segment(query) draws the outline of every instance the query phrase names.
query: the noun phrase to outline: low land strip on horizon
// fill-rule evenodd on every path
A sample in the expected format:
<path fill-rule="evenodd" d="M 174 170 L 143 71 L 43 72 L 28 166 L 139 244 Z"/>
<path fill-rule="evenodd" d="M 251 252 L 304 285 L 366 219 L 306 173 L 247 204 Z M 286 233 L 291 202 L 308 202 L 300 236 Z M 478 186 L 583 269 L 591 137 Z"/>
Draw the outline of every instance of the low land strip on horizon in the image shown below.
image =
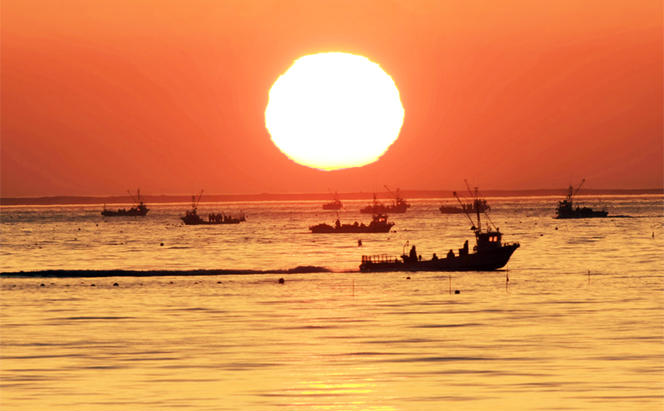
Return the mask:
<path fill-rule="evenodd" d="M 0 197 L 0 205 L 6 206 L 29 205 L 97 204 L 118 204 L 134 202 L 130 196 L 53 196 L 31 197 Z M 329 201 L 333 195 L 329 193 L 261 193 L 257 194 L 207 194 L 203 196 L 204 202 L 268 201 Z M 480 192 L 482 197 L 519 197 L 542 196 L 563 196 L 567 194 L 567 189 L 532 189 L 530 190 L 484 190 Z M 581 194 L 586 196 L 591 195 L 664 195 L 664 188 L 646 189 L 584 189 Z M 402 190 L 401 194 L 405 199 L 424 198 L 453 198 L 453 190 Z M 142 200 L 147 203 L 157 204 L 162 203 L 185 203 L 191 201 L 191 195 L 142 195 Z M 374 192 L 354 192 L 350 193 L 338 193 L 339 198 L 343 200 L 371 200 Z M 380 199 L 389 199 L 395 196 L 390 192 L 375 192 L 376 196 Z M 462 197 L 467 197 L 468 193 L 464 190 L 457 190 Z"/>

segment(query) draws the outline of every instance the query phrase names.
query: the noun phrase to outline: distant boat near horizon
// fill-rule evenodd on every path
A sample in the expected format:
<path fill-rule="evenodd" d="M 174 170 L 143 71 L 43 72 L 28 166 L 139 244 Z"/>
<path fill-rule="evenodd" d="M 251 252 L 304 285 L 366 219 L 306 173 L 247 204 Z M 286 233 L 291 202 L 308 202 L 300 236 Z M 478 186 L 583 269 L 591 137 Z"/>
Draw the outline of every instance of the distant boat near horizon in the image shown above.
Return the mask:
<path fill-rule="evenodd" d="M 400 191 L 397 187 L 396 193 L 394 193 L 388 188 L 390 187 L 385 186 L 386 189 L 391 193 L 395 195 L 395 201 L 389 205 L 385 205 L 377 200 L 375 193 L 374 194 L 372 203 L 364 207 L 360 211 L 361 213 L 370 214 L 382 214 L 401 213 L 405 213 L 411 206 L 406 200 L 402 198 L 400 194 Z"/>
<path fill-rule="evenodd" d="M 574 208 L 573 200 L 574 196 L 578 193 L 585 181 L 583 178 L 576 190 L 570 185 L 568 189 L 568 194 L 564 200 L 560 201 L 556 210 L 556 216 L 553 218 L 560 219 L 596 218 L 603 218 L 608 216 L 608 211 L 604 210 L 596 211 L 588 207 L 581 207 L 577 206 Z"/>
<path fill-rule="evenodd" d="M 185 215 L 180 217 L 185 225 L 212 225 L 233 224 L 237 224 L 246 221 L 246 217 L 243 213 L 238 217 L 233 217 L 227 214 L 221 213 L 210 213 L 207 220 L 198 215 L 197 208 L 203 193 L 202 189 L 197 199 L 195 195 L 192 196 L 192 209 L 185 212 Z"/>
<path fill-rule="evenodd" d="M 448 205 L 444 204 L 439 207 L 440 212 L 443 214 L 474 214 L 477 212 L 483 213 L 491 209 L 486 200 L 479 198 L 479 192 L 478 187 L 475 186 L 474 193 L 470 188 L 468 181 L 464 179 L 468 192 L 474 201 L 467 203 L 463 203 L 458 197 L 455 192 L 453 193 L 458 202 L 459 206 L 453 205 Z"/>
<path fill-rule="evenodd" d="M 323 204 L 322 208 L 325 210 L 339 210 L 343 208 L 343 204 L 338 197 L 338 194 L 335 192 L 333 201 Z"/>
<path fill-rule="evenodd" d="M 101 215 L 107 217 L 135 216 L 145 216 L 149 210 L 146 206 L 141 199 L 140 194 L 140 189 L 137 189 L 137 196 L 134 198 L 132 193 L 128 190 L 130 196 L 136 205 L 128 209 L 124 209 L 111 210 L 107 209 L 104 203 L 104 208 L 101 212 Z"/>

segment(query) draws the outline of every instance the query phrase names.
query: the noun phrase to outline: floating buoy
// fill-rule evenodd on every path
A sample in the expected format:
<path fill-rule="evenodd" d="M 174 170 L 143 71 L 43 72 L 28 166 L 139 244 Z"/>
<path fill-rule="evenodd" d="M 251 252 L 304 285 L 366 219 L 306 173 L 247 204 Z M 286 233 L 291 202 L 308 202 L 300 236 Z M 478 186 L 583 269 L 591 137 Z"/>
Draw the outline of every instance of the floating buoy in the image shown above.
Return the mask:
<path fill-rule="evenodd" d="M 284 284 L 285 282 L 284 278 L 279 278 L 278 283 L 280 284 Z"/>
<path fill-rule="evenodd" d="M 221 281 L 217 281 L 217 284 L 221 284 L 222 282 Z"/>
<path fill-rule="evenodd" d="M 409 276 L 405 278 L 408 280 L 409 280 L 412 278 Z"/>
<path fill-rule="evenodd" d="M 362 240 L 360 239 L 358 239 L 358 247 L 361 247 L 362 245 Z"/>
<path fill-rule="evenodd" d="M 94 283 L 89 286 L 94 287 L 96 286 L 96 285 Z"/>
<path fill-rule="evenodd" d="M 162 243 L 161 241 L 160 246 L 162 246 L 163 248 L 164 244 L 163 241 Z"/>
<path fill-rule="evenodd" d="M 460 289 L 459 291 L 458 289 L 453 292 L 456 294 L 460 294 Z"/>
<path fill-rule="evenodd" d="M 41 282 L 40 287 L 45 287 L 45 285 L 46 284 L 42 283 Z"/>
<path fill-rule="evenodd" d="M 118 287 L 119 285 L 116 281 L 113 285 L 114 287 Z"/>

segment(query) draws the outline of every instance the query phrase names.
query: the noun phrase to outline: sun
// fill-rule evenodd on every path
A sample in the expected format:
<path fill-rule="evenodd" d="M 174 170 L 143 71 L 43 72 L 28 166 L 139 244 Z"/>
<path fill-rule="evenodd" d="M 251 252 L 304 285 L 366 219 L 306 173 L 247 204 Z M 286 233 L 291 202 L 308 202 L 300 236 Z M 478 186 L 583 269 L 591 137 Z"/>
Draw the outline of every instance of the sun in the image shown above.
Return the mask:
<path fill-rule="evenodd" d="M 377 64 L 362 56 L 338 52 L 331 52 L 303 56 L 295 61 L 291 67 L 275 81 L 269 92 L 269 99 L 265 112 L 265 123 L 274 144 L 287 156 L 298 164 L 327 171 L 362 166 L 375 162 L 399 136 L 404 117 L 404 110 L 397 87 L 391 77 Z"/>

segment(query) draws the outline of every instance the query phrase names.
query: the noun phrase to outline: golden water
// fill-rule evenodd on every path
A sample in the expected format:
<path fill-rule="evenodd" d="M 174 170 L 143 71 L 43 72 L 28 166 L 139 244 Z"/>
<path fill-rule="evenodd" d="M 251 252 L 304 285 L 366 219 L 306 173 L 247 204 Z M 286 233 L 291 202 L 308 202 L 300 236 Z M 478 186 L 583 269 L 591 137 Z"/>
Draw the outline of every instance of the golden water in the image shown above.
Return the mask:
<path fill-rule="evenodd" d="M 489 273 L 400 273 L 376 274 L 344 273 L 194 277 L 42 278 L 0 278 L 0 408 L 6 410 L 236 410 L 240 409 L 373 410 L 507 409 L 512 410 L 660 410 L 664 408 L 664 232 L 661 197 L 603 200 L 610 212 L 635 217 L 600 220 L 558 221 L 551 219 L 550 199 L 492 200 L 492 218 L 506 234 L 505 240 L 522 242 L 505 271 Z M 404 217 L 395 217 L 397 234 L 366 236 L 360 249 L 355 235 L 317 237 L 306 233 L 306 224 L 334 219 L 334 214 L 319 212 L 314 203 L 241 205 L 250 216 L 246 225 L 232 227 L 184 227 L 173 224 L 179 210 L 175 206 L 155 207 L 147 220 L 104 221 L 89 208 L 3 209 L 1 270 L 56 268 L 284 268 L 303 264 L 322 265 L 338 270 L 355 269 L 362 253 L 400 253 L 407 238 L 424 254 L 459 247 L 468 234 L 463 217 L 435 215 L 436 201 L 419 200 Z M 341 216 L 366 219 L 352 211 Z"/>

